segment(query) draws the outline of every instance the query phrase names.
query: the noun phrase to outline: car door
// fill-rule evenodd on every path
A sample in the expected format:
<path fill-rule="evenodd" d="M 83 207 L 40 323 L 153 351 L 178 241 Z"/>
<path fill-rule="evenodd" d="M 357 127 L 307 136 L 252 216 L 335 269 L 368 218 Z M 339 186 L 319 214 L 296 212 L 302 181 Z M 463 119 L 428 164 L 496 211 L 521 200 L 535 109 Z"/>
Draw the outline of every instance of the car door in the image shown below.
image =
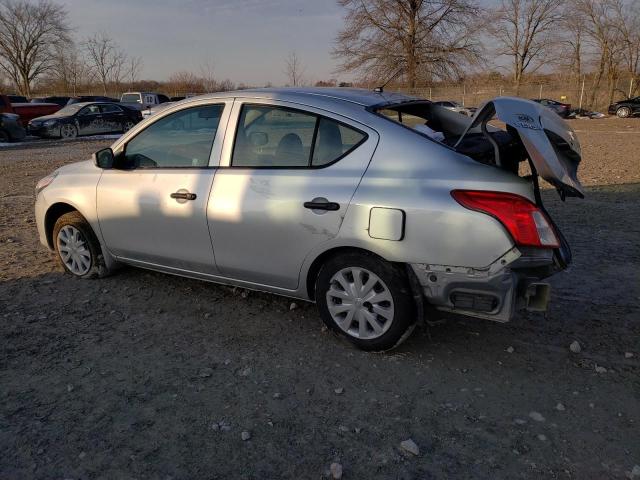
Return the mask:
<path fill-rule="evenodd" d="M 77 114 L 75 119 L 79 135 L 91 135 L 100 133 L 102 123 L 102 115 L 99 106 L 95 104 L 84 106 Z"/>
<path fill-rule="evenodd" d="M 103 122 L 100 129 L 102 133 L 109 133 L 122 130 L 127 120 L 126 114 L 124 112 L 121 107 L 113 104 L 101 104 L 100 108 L 103 119 Z"/>
<path fill-rule="evenodd" d="M 223 275 L 235 279 L 292 290 L 297 287 L 302 264 L 309 252 L 337 235 L 351 198 L 371 158 L 377 143 L 377 134 L 369 128 L 323 111 L 284 102 L 251 100 L 246 102 L 236 101 L 228 129 L 235 141 L 226 143 L 220 166 L 216 174 L 207 213 L 218 268 Z"/>
<path fill-rule="evenodd" d="M 126 260 L 178 270 L 211 274 L 216 272 L 214 257 L 206 217 L 206 209 L 212 182 L 218 161 L 229 109 L 223 100 L 212 103 L 203 103 L 166 113 L 115 148 L 115 168 L 104 171 L 97 186 L 97 210 L 100 227 L 106 246 L 113 255 Z"/>

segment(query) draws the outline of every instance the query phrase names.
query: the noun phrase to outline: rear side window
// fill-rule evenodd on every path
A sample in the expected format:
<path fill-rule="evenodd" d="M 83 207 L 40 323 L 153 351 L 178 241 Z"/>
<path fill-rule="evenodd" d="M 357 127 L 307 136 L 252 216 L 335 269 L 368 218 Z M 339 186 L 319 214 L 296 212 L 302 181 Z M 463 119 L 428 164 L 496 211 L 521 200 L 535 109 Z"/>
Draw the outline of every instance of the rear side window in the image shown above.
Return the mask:
<path fill-rule="evenodd" d="M 122 110 L 119 106 L 115 105 L 110 105 L 106 104 L 108 105 L 101 105 L 100 108 L 103 114 L 104 113 L 118 113 L 122 112 Z"/>
<path fill-rule="evenodd" d="M 244 105 L 240 114 L 231 165 L 237 167 L 263 168 L 267 167 L 292 168 L 321 167 L 334 162 L 356 147 L 366 139 L 366 134 L 336 121 L 310 113 L 287 108 L 259 105 Z"/>
<path fill-rule="evenodd" d="M 206 167 L 209 162 L 209 158 L 224 105 L 207 105 L 178 111 L 163 118 L 150 125 L 127 143 L 125 151 L 126 164 L 133 168 L 169 168 L 192 167 Z"/>
<path fill-rule="evenodd" d="M 140 95 L 138 94 L 124 94 L 123 96 L 122 94 L 121 102 L 128 103 L 132 103 L 139 102 L 140 100 Z"/>

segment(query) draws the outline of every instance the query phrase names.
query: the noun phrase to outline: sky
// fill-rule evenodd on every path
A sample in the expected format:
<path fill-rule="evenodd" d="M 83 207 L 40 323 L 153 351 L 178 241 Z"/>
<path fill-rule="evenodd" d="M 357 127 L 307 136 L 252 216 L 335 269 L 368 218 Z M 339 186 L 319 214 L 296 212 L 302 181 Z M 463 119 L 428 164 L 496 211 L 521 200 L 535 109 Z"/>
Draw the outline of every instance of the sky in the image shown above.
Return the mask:
<path fill-rule="evenodd" d="M 198 74 L 204 65 L 213 65 L 215 78 L 253 85 L 263 85 L 270 81 L 273 85 L 284 85 L 287 81 L 285 59 L 294 50 L 306 69 L 305 79 L 312 82 L 334 78 L 349 80 L 351 76 L 334 74 L 338 62 L 330 54 L 334 40 L 343 23 L 343 9 L 333 0 L 97 0 L 56 0 L 66 7 L 78 41 L 97 32 L 107 32 L 130 56 L 139 56 L 144 60 L 140 79 L 166 80 L 174 72 L 186 69 Z"/>

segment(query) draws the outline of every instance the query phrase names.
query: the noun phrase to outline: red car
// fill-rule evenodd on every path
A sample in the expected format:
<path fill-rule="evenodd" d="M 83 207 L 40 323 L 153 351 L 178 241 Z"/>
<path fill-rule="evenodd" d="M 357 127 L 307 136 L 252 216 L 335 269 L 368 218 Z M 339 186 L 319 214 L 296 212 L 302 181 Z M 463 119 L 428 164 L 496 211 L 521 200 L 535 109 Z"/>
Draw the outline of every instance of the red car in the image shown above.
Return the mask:
<path fill-rule="evenodd" d="M 29 121 L 34 118 L 54 113 L 61 109 L 61 106 L 53 103 L 12 103 L 6 95 L 0 94 L 0 113 L 11 113 L 19 115 L 20 121 L 25 128 L 28 125 Z"/>

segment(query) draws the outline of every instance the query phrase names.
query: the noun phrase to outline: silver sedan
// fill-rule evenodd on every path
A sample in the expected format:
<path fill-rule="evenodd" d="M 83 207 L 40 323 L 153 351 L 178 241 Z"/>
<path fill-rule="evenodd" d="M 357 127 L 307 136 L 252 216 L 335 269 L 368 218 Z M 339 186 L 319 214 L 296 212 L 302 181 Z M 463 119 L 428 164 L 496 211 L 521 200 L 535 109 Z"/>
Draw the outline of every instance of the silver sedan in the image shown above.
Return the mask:
<path fill-rule="evenodd" d="M 540 201 L 538 175 L 553 184 L 561 196 L 583 196 L 576 174 L 581 151 L 574 133 L 554 112 L 527 100 L 502 97 L 486 103 L 472 119 L 435 106 L 431 102 L 397 94 L 346 89 L 262 89 L 206 95 L 176 103 L 137 125 L 107 149 L 96 152 L 93 159 L 60 168 L 38 182 L 35 210 L 41 243 L 53 251 L 66 272 L 80 278 L 102 277 L 124 264 L 316 302 L 323 321 L 363 350 L 386 350 L 399 344 L 419 322 L 436 310 L 505 322 L 521 309 L 546 310 L 550 286 L 540 281 L 570 263 L 570 249 Z M 528 162 L 534 176 L 518 176 L 520 162 Z M 508 126 L 503 131 L 488 124 L 495 116 Z"/>

